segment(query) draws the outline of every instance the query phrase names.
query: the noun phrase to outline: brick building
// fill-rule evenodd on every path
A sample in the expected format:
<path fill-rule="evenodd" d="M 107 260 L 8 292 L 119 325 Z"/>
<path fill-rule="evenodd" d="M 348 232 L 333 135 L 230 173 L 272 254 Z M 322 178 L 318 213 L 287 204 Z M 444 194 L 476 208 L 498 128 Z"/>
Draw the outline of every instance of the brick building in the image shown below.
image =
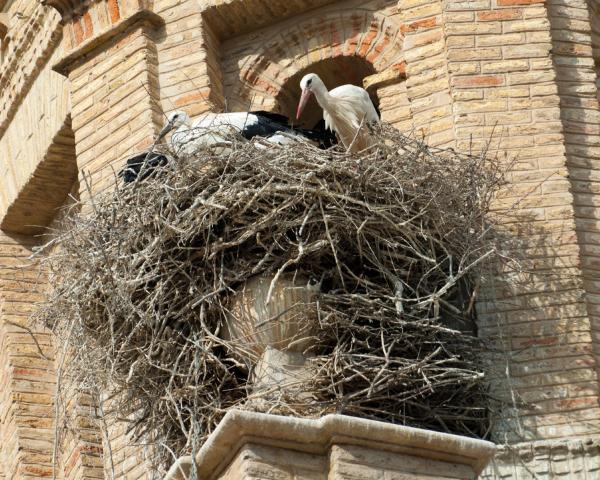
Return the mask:
<path fill-rule="evenodd" d="M 0 478 L 102 478 L 106 459 L 93 427 L 83 420 L 68 445 L 58 453 L 60 469 L 53 473 L 54 425 L 53 399 L 58 365 L 41 357 L 31 336 L 23 328 L 43 285 L 36 269 L 25 262 L 70 193 L 86 195 L 81 172 L 85 172 L 96 193 L 110 185 L 125 156 L 149 145 L 163 123 L 163 113 L 182 108 L 193 117 L 207 111 L 262 109 L 292 115 L 298 99 L 298 80 L 307 72 L 317 72 L 330 88 L 345 83 L 364 84 L 377 100 L 383 119 L 403 130 L 422 132 L 430 144 L 478 151 L 490 141 L 493 152 L 516 160 L 506 189 L 496 202 L 501 209 L 522 198 L 517 208 L 531 219 L 523 250 L 534 274 L 507 287 L 501 281 L 488 287 L 478 310 L 481 335 L 499 334 L 507 355 L 508 380 L 498 380 L 498 390 L 525 399 L 531 406 L 508 412 L 495 433 L 496 441 L 512 445 L 485 472 L 484 478 L 597 478 L 600 471 L 600 406 L 599 402 L 600 316 L 600 123 L 598 80 L 600 69 L 600 2 L 596 0 L 161 0 L 0 0 Z M 143 478 L 142 452 L 130 448 L 120 426 L 111 426 L 116 477 Z M 50 353 L 52 339 L 42 331 L 35 338 Z M 319 113 L 313 105 L 306 118 L 316 120 Z"/>

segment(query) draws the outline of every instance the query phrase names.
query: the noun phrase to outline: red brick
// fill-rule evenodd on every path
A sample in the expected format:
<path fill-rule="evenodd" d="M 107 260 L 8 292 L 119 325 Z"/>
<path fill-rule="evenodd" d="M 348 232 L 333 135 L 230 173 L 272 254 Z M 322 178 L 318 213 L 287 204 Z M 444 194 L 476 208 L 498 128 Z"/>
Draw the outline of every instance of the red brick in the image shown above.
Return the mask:
<path fill-rule="evenodd" d="M 423 29 L 430 28 L 437 26 L 437 22 L 436 18 L 432 17 L 432 18 L 423 19 L 419 20 L 406 24 L 401 25 L 400 29 L 402 33 L 412 32 Z"/>
<path fill-rule="evenodd" d="M 376 23 L 372 23 L 369 31 L 363 38 L 361 47 L 357 55 L 364 57 L 371 46 L 373 41 L 377 37 L 378 31 L 378 26 Z"/>
<path fill-rule="evenodd" d="M 376 60 L 390 43 L 390 36 L 386 33 L 382 39 L 377 43 L 370 54 L 366 58 L 369 62 L 374 63 Z"/>
<path fill-rule="evenodd" d="M 32 475 L 36 477 L 42 477 L 40 478 L 49 477 L 53 477 L 53 469 L 50 467 L 41 467 L 33 465 L 25 465 L 20 469 L 20 473 L 26 475 Z"/>
<path fill-rule="evenodd" d="M 406 74 L 406 67 L 407 65 L 405 61 L 402 61 L 402 62 L 392 65 L 392 67 L 391 68 L 399 73 L 400 75 L 405 76 Z"/>
<path fill-rule="evenodd" d="M 597 407 L 597 403 L 598 401 L 597 397 L 585 397 L 581 398 L 576 398 L 561 400 L 556 402 L 555 404 L 561 408 L 569 409 L 591 407 Z"/>
<path fill-rule="evenodd" d="M 85 39 L 90 38 L 93 34 L 93 25 L 91 17 L 88 11 L 83 16 L 84 33 Z"/>
<path fill-rule="evenodd" d="M 120 17 L 119 7 L 117 1 L 118 0 L 108 0 L 108 4 L 107 4 L 109 12 L 111 23 L 114 23 L 118 21 Z"/>
<path fill-rule="evenodd" d="M 75 41 L 76 45 L 78 45 L 82 43 L 84 39 L 84 33 L 81 18 L 76 18 L 78 19 L 74 19 L 72 25 L 73 25 L 73 29 L 75 36 Z"/>
<path fill-rule="evenodd" d="M 454 81 L 455 86 L 460 87 L 480 87 L 495 86 L 502 85 L 504 81 L 503 77 L 499 76 L 491 76 L 478 75 L 480 76 L 458 77 Z"/>
<path fill-rule="evenodd" d="M 477 13 L 477 16 L 480 21 L 489 21 L 508 20 L 512 20 L 522 18 L 522 9 L 504 9 L 502 10 L 496 10 L 482 11 Z"/>

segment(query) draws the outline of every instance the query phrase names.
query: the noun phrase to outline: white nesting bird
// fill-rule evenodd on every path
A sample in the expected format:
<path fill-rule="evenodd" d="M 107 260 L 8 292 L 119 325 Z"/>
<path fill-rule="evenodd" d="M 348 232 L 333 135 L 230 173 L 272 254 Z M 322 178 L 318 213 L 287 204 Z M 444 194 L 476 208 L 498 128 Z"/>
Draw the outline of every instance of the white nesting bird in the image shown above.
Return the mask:
<path fill-rule="evenodd" d="M 196 152 L 199 148 L 227 142 L 227 136 L 233 134 L 234 130 L 228 127 L 212 128 L 199 128 L 195 125 L 191 125 L 189 117 L 186 112 L 180 111 L 175 111 L 168 114 L 167 121 L 158 136 L 158 140 L 162 138 L 170 131 L 175 129 L 171 137 L 171 143 L 175 151 L 179 155 L 190 155 Z"/>
<path fill-rule="evenodd" d="M 298 106 L 296 118 L 299 118 L 312 93 L 322 109 L 326 128 L 335 131 L 340 140 L 344 146 L 354 152 L 360 151 L 368 147 L 373 142 L 366 125 L 380 121 L 379 116 L 366 90 L 357 86 L 348 84 L 337 87 L 329 91 L 319 76 L 313 73 L 304 76 L 299 84 L 302 92 Z"/>
<path fill-rule="evenodd" d="M 274 113 L 261 111 L 253 112 L 208 113 L 203 115 L 191 125 L 189 117 L 184 111 L 175 111 L 168 115 L 166 124 L 158 135 L 159 140 L 172 130 L 176 129 L 171 138 L 171 143 L 178 154 L 194 154 L 199 148 L 218 144 L 226 147 L 230 143 L 231 137 L 237 134 L 247 139 L 251 139 L 257 136 L 262 137 L 268 142 L 277 145 L 286 145 L 303 140 L 307 140 L 319 145 L 327 146 L 331 140 L 326 133 L 312 130 L 292 129 L 288 124 L 287 117 Z"/>

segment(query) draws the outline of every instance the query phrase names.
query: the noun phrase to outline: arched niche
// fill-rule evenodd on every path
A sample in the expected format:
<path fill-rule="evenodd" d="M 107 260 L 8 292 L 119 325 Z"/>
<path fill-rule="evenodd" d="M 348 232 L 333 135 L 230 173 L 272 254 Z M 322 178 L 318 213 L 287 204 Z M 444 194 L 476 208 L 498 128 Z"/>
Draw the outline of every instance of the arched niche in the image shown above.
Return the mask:
<path fill-rule="evenodd" d="M 349 3 L 341 3 L 315 10 L 264 29 L 227 40 L 222 46 L 222 66 L 226 107 L 229 111 L 262 110 L 275 111 L 293 117 L 300 93 L 299 81 L 306 72 L 318 73 L 330 89 L 342 84 L 350 83 L 362 86 L 364 78 L 393 68 L 403 62 L 402 34 L 393 19 L 382 12 L 383 3 L 364 3 L 354 6 Z M 317 118 L 317 106 L 312 102 L 304 117 L 306 126 Z M 377 102 L 375 91 L 372 98 Z"/>
<path fill-rule="evenodd" d="M 285 115 L 290 119 L 294 119 L 300 93 L 299 83 L 303 76 L 309 73 L 316 73 L 323 81 L 329 90 L 341 85 L 348 84 L 363 86 L 363 79 L 376 73 L 372 64 L 362 57 L 354 56 L 340 56 L 322 60 L 312 64 L 297 72 L 284 83 L 275 98 L 275 110 Z M 309 128 L 313 128 L 322 117 L 322 110 L 314 99 L 311 99 L 307 105 L 300 120 L 297 124 Z M 378 99 L 376 94 L 372 93 L 371 96 L 374 103 L 378 107 Z"/>

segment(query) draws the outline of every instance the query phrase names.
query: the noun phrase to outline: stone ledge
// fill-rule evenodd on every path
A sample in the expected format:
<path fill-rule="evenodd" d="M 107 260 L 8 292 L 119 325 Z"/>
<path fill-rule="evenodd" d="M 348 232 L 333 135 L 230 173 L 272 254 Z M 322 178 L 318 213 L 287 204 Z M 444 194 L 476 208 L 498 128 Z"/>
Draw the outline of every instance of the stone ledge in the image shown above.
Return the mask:
<path fill-rule="evenodd" d="M 476 439 L 348 416 L 332 414 L 317 420 L 290 417 L 236 410 L 230 410 L 196 455 L 198 478 L 210 479 L 227 465 L 244 444 L 251 442 L 313 454 L 326 454 L 333 444 L 351 445 L 410 455 L 421 459 L 442 461 L 469 466 L 476 476 L 483 470 L 498 448 L 493 443 Z M 179 459 L 170 469 L 164 480 L 183 480 L 188 478 L 192 463 L 191 456 Z"/>

